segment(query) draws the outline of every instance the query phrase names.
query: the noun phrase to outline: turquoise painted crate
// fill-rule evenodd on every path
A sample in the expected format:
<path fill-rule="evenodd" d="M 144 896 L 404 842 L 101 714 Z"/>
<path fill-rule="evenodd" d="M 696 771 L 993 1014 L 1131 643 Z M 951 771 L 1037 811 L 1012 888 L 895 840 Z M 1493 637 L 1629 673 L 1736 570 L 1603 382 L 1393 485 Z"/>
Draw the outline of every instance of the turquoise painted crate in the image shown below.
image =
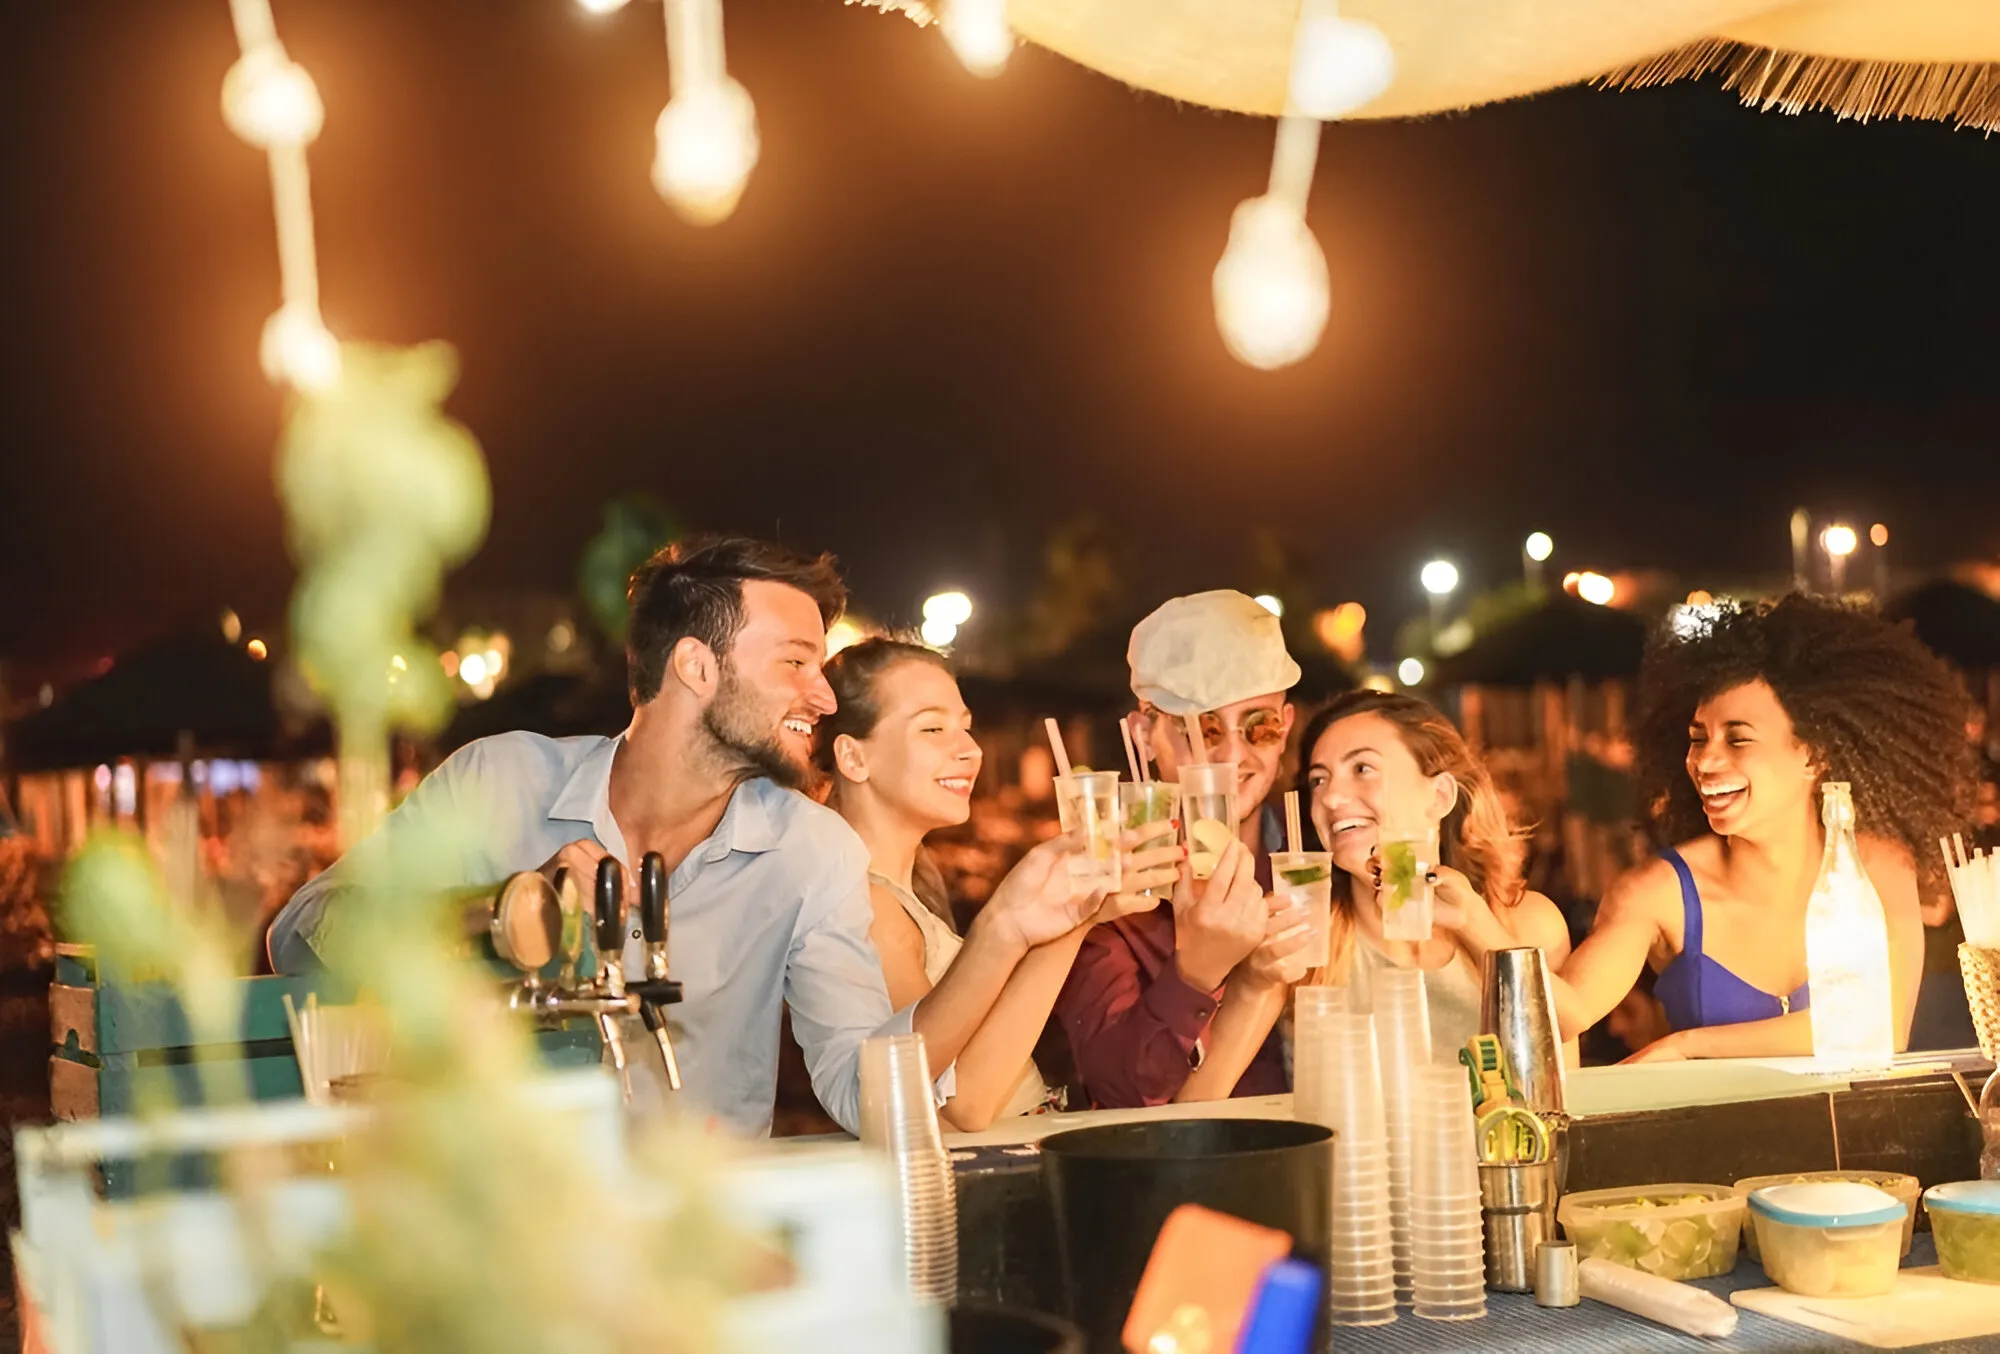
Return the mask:
<path fill-rule="evenodd" d="M 159 1090 L 181 1105 L 202 1100 L 201 1064 L 217 1061 L 237 1064 L 254 1101 L 297 1098 L 303 1090 L 283 1001 L 286 994 L 301 1008 L 315 992 L 323 1002 L 349 1002 L 353 995 L 325 975 L 241 978 L 243 1022 L 238 1039 L 220 1043 L 198 1043 L 174 990 L 162 984 L 102 981 L 87 947 L 59 946 L 56 975 L 50 990 L 52 1049 L 50 1060 L 51 1107 L 59 1120 L 121 1115 L 133 1112 L 145 1097 Z M 534 1044 L 545 1064 L 558 1067 L 593 1065 L 602 1057 L 595 1023 L 576 1019 L 559 1029 L 535 1031 Z M 106 1191 L 114 1195 L 131 1192 L 131 1168 L 107 1170 Z M 189 1163 L 176 1163 L 175 1183 L 201 1180 L 204 1173 Z"/>

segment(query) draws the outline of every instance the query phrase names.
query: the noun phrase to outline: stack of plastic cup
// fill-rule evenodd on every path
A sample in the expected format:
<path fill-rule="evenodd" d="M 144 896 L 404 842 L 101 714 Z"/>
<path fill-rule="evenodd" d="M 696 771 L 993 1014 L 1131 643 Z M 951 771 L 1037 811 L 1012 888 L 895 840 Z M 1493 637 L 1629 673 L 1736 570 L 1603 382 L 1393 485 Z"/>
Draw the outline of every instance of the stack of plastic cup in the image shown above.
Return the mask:
<path fill-rule="evenodd" d="M 1296 1116 L 1335 1130 L 1332 1223 L 1328 1283 L 1329 1317 L 1334 1325 L 1357 1326 L 1383 1324 L 1395 1320 L 1394 1270 L 1388 1183 L 1388 1147 L 1372 1015 L 1345 1010 L 1345 996 L 1336 989 L 1303 986 L 1297 990 L 1295 1037 Z"/>
<path fill-rule="evenodd" d="M 955 1185 L 949 1157 L 943 1147 L 924 1042 L 919 1034 L 870 1037 L 861 1047 L 861 1142 L 890 1156 L 900 1192 L 902 1232 L 910 1292 L 921 1300 L 948 1305 L 956 1300 L 958 1259 Z"/>
<path fill-rule="evenodd" d="M 1416 1072 L 1430 1064 L 1430 1037 L 1424 973 L 1416 969 L 1387 969 L 1374 976 L 1375 1017 L 1389 1153 L 1388 1174 L 1397 1302 L 1407 1305 L 1413 1300 L 1411 1221 L 1411 1189 L 1415 1144 L 1417 1093 Z"/>
<path fill-rule="evenodd" d="M 1472 1109 L 1466 1075 L 1461 1068 L 1426 1066 L 1415 1073 L 1416 1117 L 1410 1216 L 1413 1304 L 1416 1317 L 1438 1320 L 1461 1320 L 1482 1317 L 1486 1312 L 1483 1227 Z"/>

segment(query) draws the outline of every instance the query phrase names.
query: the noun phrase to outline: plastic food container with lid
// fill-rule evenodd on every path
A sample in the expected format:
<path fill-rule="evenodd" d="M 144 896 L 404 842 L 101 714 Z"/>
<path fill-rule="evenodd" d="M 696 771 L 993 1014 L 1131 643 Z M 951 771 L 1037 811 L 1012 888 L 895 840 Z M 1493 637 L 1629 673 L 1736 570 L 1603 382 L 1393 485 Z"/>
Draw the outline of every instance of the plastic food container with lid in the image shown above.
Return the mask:
<path fill-rule="evenodd" d="M 1899 1266 L 1902 1229 L 1910 1209 L 1885 1190 L 1854 1181 L 1823 1181 L 1762 1187 L 1750 1192 L 1748 1205 L 1767 1275 L 1785 1291 L 1812 1297 L 1865 1297 L 1887 1293 L 1893 1288 Z"/>
<path fill-rule="evenodd" d="M 1564 1197 L 1558 1207 L 1558 1220 L 1568 1238 L 1576 1244 L 1580 1259 L 1599 1258 L 1673 1280 L 1709 1278 L 1731 1271 L 1736 1262 L 1746 1201 L 1729 1187 L 1709 1184 L 1668 1183 L 1584 1192 Z"/>
<path fill-rule="evenodd" d="M 1924 1194 L 1942 1271 L 1947 1278 L 2000 1284 L 2000 1181 L 1974 1180 L 1935 1185 Z"/>
<path fill-rule="evenodd" d="M 1754 1191 L 1763 1187 L 1833 1181 L 1849 1181 L 1872 1186 L 1889 1194 L 1906 1205 L 1908 1210 L 1902 1233 L 1900 1256 L 1907 1259 L 1911 1248 L 1915 1223 L 1922 1187 L 1916 1176 L 1892 1172 L 1849 1170 L 1823 1170 L 1748 1177 L 1737 1181 L 1733 1189 L 1746 1198 Z M 1762 1259 L 1752 1215 L 1745 1213 L 1743 1244 L 1749 1258 L 1754 1261 Z"/>

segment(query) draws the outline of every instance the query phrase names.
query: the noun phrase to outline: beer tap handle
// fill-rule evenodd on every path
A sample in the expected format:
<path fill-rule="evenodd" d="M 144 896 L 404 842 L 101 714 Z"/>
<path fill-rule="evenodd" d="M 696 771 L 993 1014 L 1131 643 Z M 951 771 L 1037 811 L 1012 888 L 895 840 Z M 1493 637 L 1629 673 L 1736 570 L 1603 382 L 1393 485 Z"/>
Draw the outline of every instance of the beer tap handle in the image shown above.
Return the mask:
<path fill-rule="evenodd" d="M 640 906 L 642 934 L 650 957 L 657 945 L 662 956 L 668 937 L 668 907 L 667 874 L 663 858 L 659 852 L 647 852 L 642 860 L 640 879 Z M 648 977 L 663 977 L 665 973 L 657 974 L 648 972 Z"/>
<path fill-rule="evenodd" d="M 599 861 L 595 883 L 595 933 L 600 975 L 610 975 L 622 979 L 622 961 L 624 920 L 623 867 L 616 859 L 607 855 Z"/>
<path fill-rule="evenodd" d="M 640 873 L 640 918 L 646 958 L 644 981 L 638 985 L 642 1019 L 658 1043 L 669 1084 L 674 1091 L 682 1090 L 682 1080 L 662 1004 L 679 998 L 678 985 L 669 982 L 667 873 L 663 857 L 657 852 L 647 852 L 643 858 Z"/>

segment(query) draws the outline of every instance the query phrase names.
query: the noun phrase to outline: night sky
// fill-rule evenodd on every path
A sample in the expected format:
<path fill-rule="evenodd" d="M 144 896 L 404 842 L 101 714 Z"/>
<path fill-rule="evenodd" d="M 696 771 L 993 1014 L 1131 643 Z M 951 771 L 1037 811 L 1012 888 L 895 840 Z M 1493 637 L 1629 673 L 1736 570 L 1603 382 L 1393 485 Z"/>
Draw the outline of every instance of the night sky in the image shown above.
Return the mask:
<path fill-rule="evenodd" d="M 1329 128 L 1310 217 L 1334 271 L 1334 320 L 1318 354 L 1278 375 L 1238 367 L 1214 333 L 1208 283 L 1235 202 L 1262 189 L 1270 126 L 1142 95 L 1032 48 L 990 84 L 963 73 L 934 32 L 832 0 L 736 0 L 727 6 L 730 66 L 757 100 L 764 156 L 735 219 L 709 232 L 686 226 L 655 196 L 646 171 L 668 74 L 657 5 L 593 21 L 566 0 L 278 0 L 280 34 L 321 85 L 329 120 L 312 154 L 325 310 L 340 335 L 457 343 L 465 374 L 450 408 L 482 438 L 496 487 L 494 529 L 464 586 L 564 588 L 606 497 L 648 489 L 698 525 L 744 529 L 839 553 L 864 607 L 900 620 L 937 584 L 1018 597 L 1049 527 L 1089 510 L 1127 534 L 1147 567 L 1138 594 L 1241 583 L 1251 530 L 1272 527 L 1303 551 L 1328 602 L 1356 595 L 1384 616 L 1414 605 L 1416 566 L 1439 549 L 1456 554 L 1474 585 L 1510 576 L 1525 531 L 1554 532 L 1560 568 L 1666 566 L 1700 576 L 1786 568 L 1785 515 L 1799 502 L 1893 525 L 1899 564 L 1933 564 L 1997 549 L 2000 144 L 1935 123 L 1867 126 L 1752 112 L 1712 86 L 1619 95 L 1582 89 L 1425 122 Z M 235 51 L 224 0 L 20 0 L 0 20 L 1 299 L 7 343 L 0 398 L 0 655 L 32 664 L 90 653 L 222 607 L 275 617 L 291 581 L 270 474 L 280 403 L 256 367 L 257 334 L 279 287 L 264 161 L 221 125 L 217 90 Z"/>

